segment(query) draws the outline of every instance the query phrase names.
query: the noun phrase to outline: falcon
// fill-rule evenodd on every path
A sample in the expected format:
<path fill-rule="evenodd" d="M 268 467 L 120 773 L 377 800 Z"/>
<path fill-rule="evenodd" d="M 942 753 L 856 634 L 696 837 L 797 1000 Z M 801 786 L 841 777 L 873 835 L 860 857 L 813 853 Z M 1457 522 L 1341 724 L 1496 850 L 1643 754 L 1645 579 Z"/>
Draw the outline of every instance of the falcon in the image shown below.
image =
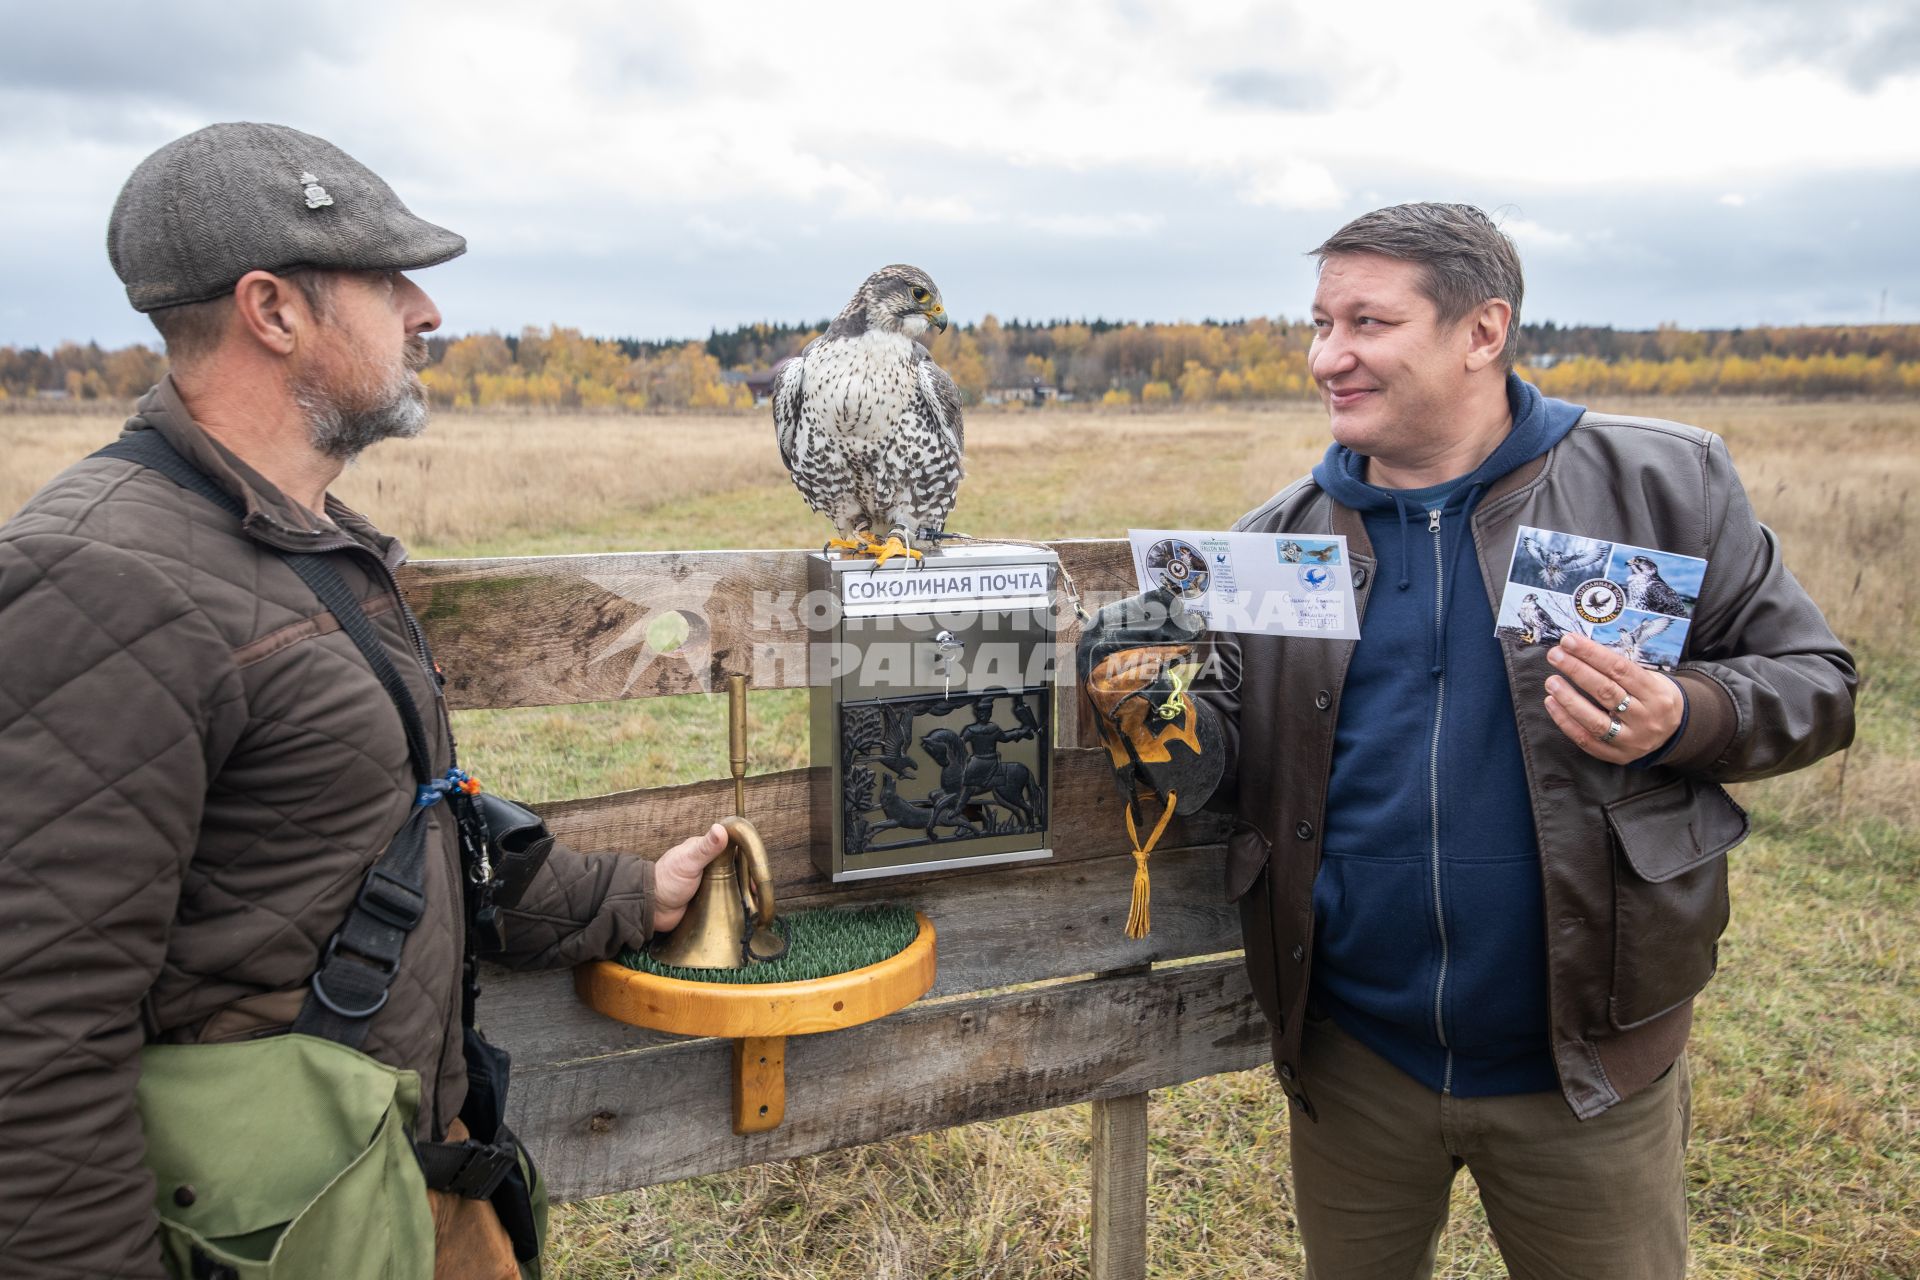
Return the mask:
<path fill-rule="evenodd" d="M 939 536 L 964 473 L 962 416 L 958 387 L 916 340 L 931 328 L 944 332 L 949 320 L 938 288 L 925 272 L 910 265 L 891 265 L 869 275 L 823 335 L 775 367 L 772 405 L 781 456 L 807 505 L 833 520 L 838 536 L 827 547 L 873 556 L 880 565 L 895 557 L 924 558 L 913 542 Z"/>
<path fill-rule="evenodd" d="M 1534 593 L 1525 593 L 1516 611 L 1523 628 L 1523 637 L 1527 642 L 1550 647 L 1558 643 L 1564 633 L 1570 631 L 1583 635 L 1588 634 L 1587 628 L 1563 608 L 1557 598 L 1549 597 L 1544 601 Z"/>
<path fill-rule="evenodd" d="M 1689 602 L 1660 576 L 1657 563 L 1648 557 L 1636 555 L 1627 561 L 1629 576 L 1626 586 L 1626 603 L 1629 608 L 1680 617 L 1690 617 Z"/>
<path fill-rule="evenodd" d="M 1529 533 L 1522 536 L 1522 546 L 1537 565 L 1543 585 L 1558 591 L 1570 576 L 1587 573 L 1601 564 L 1607 552 L 1607 544 L 1588 539 L 1570 538 L 1567 550 L 1555 550 L 1544 540 Z"/>
<path fill-rule="evenodd" d="M 1630 629 L 1624 629 L 1606 642 L 1608 646 L 1614 648 L 1628 658 L 1636 662 L 1647 663 L 1648 646 L 1654 637 L 1666 631 L 1675 622 L 1671 616 L 1651 616 L 1642 620 Z"/>

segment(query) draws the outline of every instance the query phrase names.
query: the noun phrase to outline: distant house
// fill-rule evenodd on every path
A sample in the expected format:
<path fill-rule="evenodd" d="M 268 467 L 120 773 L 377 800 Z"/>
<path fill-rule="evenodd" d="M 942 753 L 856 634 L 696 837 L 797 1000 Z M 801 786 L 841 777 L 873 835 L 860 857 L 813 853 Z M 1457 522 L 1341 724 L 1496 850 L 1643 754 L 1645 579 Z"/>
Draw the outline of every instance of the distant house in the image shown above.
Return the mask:
<path fill-rule="evenodd" d="M 986 404 L 1002 404 L 1016 401 L 1031 405 L 1043 404 L 1059 398 L 1059 388 L 1035 378 L 1026 384 L 990 388 L 983 397 Z"/>
<path fill-rule="evenodd" d="M 753 397 L 755 406 L 765 404 L 770 400 L 774 382 L 774 375 L 772 369 L 753 371 L 729 371 L 722 374 L 723 380 L 729 384 L 745 384 Z"/>

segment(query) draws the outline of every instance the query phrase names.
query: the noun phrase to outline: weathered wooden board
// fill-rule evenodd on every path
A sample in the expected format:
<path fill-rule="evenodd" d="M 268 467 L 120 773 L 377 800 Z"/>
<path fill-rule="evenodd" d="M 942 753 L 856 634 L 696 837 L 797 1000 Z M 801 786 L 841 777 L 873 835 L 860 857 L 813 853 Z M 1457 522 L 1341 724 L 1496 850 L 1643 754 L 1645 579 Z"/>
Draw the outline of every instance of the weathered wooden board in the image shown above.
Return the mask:
<path fill-rule="evenodd" d="M 783 913 L 817 905 L 891 902 L 923 911 L 936 926 L 938 974 L 931 998 L 1106 971 L 1122 967 L 1237 950 L 1242 945 L 1237 910 L 1223 896 L 1221 847 L 1157 851 L 1152 858 L 1153 929 L 1145 939 L 1128 939 L 1124 932 L 1134 864 L 1128 855 L 1063 864 L 1031 864 L 939 879 L 863 885 L 781 903 Z M 672 1041 L 676 1038 L 619 1023 L 588 1008 L 576 999 L 569 970 L 516 973 L 490 967 L 485 973 L 478 1021 L 489 1037 L 510 1050 L 517 1067 L 560 1064 Z"/>
<path fill-rule="evenodd" d="M 785 1124 L 770 1132 L 743 1136 L 731 1133 L 731 1044 L 720 1040 L 687 1041 L 571 1065 L 517 1070 L 509 1121 L 543 1167 L 552 1196 L 563 1201 L 1073 1103 L 1131 1095 L 1224 1071 L 1255 1067 L 1268 1057 L 1268 1036 L 1238 960 L 1224 960 L 1013 993 L 919 1005 L 860 1027 L 787 1041 L 788 1096 Z"/>
<path fill-rule="evenodd" d="M 584 851 L 617 850 L 652 857 L 732 812 L 734 800 L 731 780 L 718 780 L 544 804 L 539 808 L 550 829 L 563 841 Z M 1100 749 L 1055 750 L 1051 765 L 1049 808 L 1055 861 L 1071 861 L 1128 852 L 1130 846 L 1106 754 Z M 748 777 L 745 784 L 747 814 L 767 845 L 772 859 L 776 896 L 833 891 L 830 882 L 811 864 L 808 769 Z M 1161 841 L 1169 848 L 1223 842 L 1231 822 L 1222 814 L 1202 813 L 1174 819 Z"/>
<path fill-rule="evenodd" d="M 401 586 L 420 617 L 448 679 L 447 695 L 454 708 L 502 708 L 723 691 L 728 674 L 746 674 L 756 690 L 805 686 L 808 629 L 806 551 L 751 551 L 657 552 L 415 562 L 402 569 Z M 1075 540 L 1051 544 L 1090 603 L 1133 590 L 1129 553 L 1123 540 Z M 671 652 L 659 652 L 647 638 L 650 624 L 676 611 L 688 621 L 687 639 Z M 1076 633 L 1070 626 L 1061 636 L 1070 645 Z"/>

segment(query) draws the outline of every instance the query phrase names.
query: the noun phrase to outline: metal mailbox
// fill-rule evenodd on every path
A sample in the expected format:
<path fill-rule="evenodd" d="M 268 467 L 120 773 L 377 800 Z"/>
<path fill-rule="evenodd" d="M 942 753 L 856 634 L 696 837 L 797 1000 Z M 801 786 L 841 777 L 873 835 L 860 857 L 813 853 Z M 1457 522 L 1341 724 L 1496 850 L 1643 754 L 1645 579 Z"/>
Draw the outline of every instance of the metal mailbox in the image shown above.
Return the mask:
<path fill-rule="evenodd" d="M 827 628 L 810 641 L 813 856 L 817 865 L 836 882 L 965 866 L 1050 858 L 1048 806 L 1057 654 L 1053 601 L 1059 562 L 1052 550 L 1015 545 L 966 544 L 929 551 L 923 564 L 908 568 L 817 553 L 810 561 L 810 588 L 827 596 Z"/>

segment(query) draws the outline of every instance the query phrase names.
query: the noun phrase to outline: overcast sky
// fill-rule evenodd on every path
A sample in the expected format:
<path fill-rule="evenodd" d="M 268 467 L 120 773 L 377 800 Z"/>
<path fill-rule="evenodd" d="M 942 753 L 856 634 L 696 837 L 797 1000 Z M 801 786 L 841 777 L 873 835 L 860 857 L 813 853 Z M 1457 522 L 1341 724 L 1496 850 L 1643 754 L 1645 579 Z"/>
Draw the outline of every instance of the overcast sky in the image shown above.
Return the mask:
<path fill-rule="evenodd" d="M 1466 200 L 1493 211 L 1520 244 L 1528 274 L 1525 319 L 1638 327 L 1920 320 L 1920 6 L 1909 0 L 1504 0 L 1494 3 L 1370 0 L 1361 5 L 1123 0 L 636 4 L 622 0 L 242 6 L 210 0 L 0 3 L 0 344 L 147 340 L 104 258 L 104 221 L 123 179 L 145 153 L 214 120 L 272 120 L 325 136 L 383 174 L 415 211 L 469 237 L 468 256 L 420 275 L 455 333 L 561 322 L 600 335 L 703 336 L 712 326 L 831 315 L 873 267 L 908 260 L 933 274 L 955 316 L 1181 319 L 1305 314 L 1313 280 L 1307 250 L 1353 214 L 1406 199 Z"/>

